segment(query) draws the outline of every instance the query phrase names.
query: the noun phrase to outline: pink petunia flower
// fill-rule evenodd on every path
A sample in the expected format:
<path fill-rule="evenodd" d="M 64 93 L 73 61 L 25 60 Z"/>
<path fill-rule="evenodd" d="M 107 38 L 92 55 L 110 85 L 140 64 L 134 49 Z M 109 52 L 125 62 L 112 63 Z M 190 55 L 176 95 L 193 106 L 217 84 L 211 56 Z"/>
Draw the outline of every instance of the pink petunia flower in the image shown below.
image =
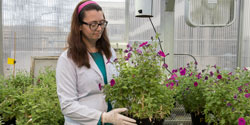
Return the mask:
<path fill-rule="evenodd" d="M 99 89 L 101 92 L 102 88 L 101 83 L 99 83 L 98 87 L 99 85 Z"/>
<path fill-rule="evenodd" d="M 110 85 L 113 87 L 115 84 L 115 80 L 113 79 L 110 81 Z"/>
<path fill-rule="evenodd" d="M 222 76 L 219 74 L 217 77 L 217 79 L 222 79 Z"/>
<path fill-rule="evenodd" d="M 196 82 L 194 82 L 194 86 L 197 87 L 198 85 L 198 83 Z"/>
<path fill-rule="evenodd" d="M 234 97 L 234 99 L 237 99 L 237 94 L 235 94 Z"/>
<path fill-rule="evenodd" d="M 216 68 L 217 67 L 216 64 L 213 66 L 212 67 Z"/>
<path fill-rule="evenodd" d="M 142 54 L 142 51 L 139 49 L 136 50 L 138 54 Z"/>
<path fill-rule="evenodd" d="M 173 87 L 174 85 L 173 81 L 172 83 L 171 81 L 170 86 Z"/>
<path fill-rule="evenodd" d="M 129 52 L 126 48 L 126 50 L 124 50 L 124 53 L 128 53 Z"/>
<path fill-rule="evenodd" d="M 182 76 L 186 74 L 186 68 L 185 68 L 180 71 L 180 75 L 182 75 Z"/>
<path fill-rule="evenodd" d="M 248 70 L 245 66 L 243 70 L 246 71 Z"/>
<path fill-rule="evenodd" d="M 210 73 L 211 78 L 214 74 L 211 70 Z"/>
<path fill-rule="evenodd" d="M 173 73 L 177 72 L 178 70 L 177 69 L 173 69 L 172 72 Z"/>
<path fill-rule="evenodd" d="M 169 66 L 165 63 L 164 62 L 163 67 L 165 67 L 167 70 L 168 67 Z"/>
<path fill-rule="evenodd" d="M 166 84 L 166 87 L 169 87 L 169 84 Z"/>
<path fill-rule="evenodd" d="M 246 125 L 246 121 L 245 120 L 243 117 L 240 117 L 238 120 L 238 125 Z"/>
<path fill-rule="evenodd" d="M 132 46 L 129 44 L 127 44 L 127 48 L 130 48 Z"/>
<path fill-rule="evenodd" d="M 195 76 L 199 79 L 201 78 L 201 73 L 199 73 Z"/>
<path fill-rule="evenodd" d="M 158 53 L 158 55 L 159 55 L 165 58 L 166 56 L 164 52 L 160 50 Z"/>
<path fill-rule="evenodd" d="M 229 107 L 233 105 L 231 103 L 227 103 L 227 107 L 228 105 Z"/>
<path fill-rule="evenodd" d="M 199 62 L 195 61 L 195 65 L 198 65 L 198 63 Z"/>
<path fill-rule="evenodd" d="M 139 45 L 139 47 L 143 47 L 143 46 L 147 45 L 148 42 L 146 41 L 147 42 L 143 42 L 143 43 Z"/>
<path fill-rule="evenodd" d="M 128 58 L 130 58 L 132 54 L 130 53 L 128 53 L 127 57 L 128 55 Z"/>
<path fill-rule="evenodd" d="M 111 63 L 111 62 L 109 58 L 106 64 Z"/>
<path fill-rule="evenodd" d="M 249 98 L 250 97 L 250 93 L 248 93 L 244 95 L 246 96 L 244 97 Z"/>
<path fill-rule="evenodd" d="M 173 74 L 169 80 L 175 80 L 176 77 L 177 79 L 177 75 L 175 74 Z"/>

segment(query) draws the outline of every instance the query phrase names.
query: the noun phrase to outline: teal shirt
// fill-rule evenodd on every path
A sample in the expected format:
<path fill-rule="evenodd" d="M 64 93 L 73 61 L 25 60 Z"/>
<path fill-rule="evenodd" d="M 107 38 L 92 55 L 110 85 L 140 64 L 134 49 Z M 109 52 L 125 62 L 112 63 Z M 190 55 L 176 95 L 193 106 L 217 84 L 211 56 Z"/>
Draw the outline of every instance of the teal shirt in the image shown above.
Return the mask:
<path fill-rule="evenodd" d="M 97 53 L 90 53 L 90 54 L 94 60 L 98 67 L 101 72 L 104 79 L 104 83 L 107 84 L 107 78 L 105 64 L 102 54 L 99 52 L 95 52 Z M 112 110 L 112 106 L 110 102 L 106 102 L 108 103 L 108 107 L 107 111 L 108 111 Z M 101 125 L 101 119 L 100 119 L 97 125 Z M 106 124 L 105 122 L 105 125 L 112 125 L 110 124 Z"/>

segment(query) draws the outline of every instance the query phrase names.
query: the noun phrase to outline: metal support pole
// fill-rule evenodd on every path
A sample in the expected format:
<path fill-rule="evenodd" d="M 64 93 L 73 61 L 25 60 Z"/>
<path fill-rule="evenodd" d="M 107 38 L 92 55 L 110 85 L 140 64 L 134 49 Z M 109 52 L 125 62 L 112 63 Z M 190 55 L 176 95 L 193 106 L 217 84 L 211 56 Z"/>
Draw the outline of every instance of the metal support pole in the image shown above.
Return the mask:
<path fill-rule="evenodd" d="M 175 0 L 161 0 L 161 24 L 160 24 L 162 28 L 161 29 L 161 33 L 160 37 L 163 37 L 163 48 L 165 53 L 169 53 L 170 55 L 166 57 L 166 61 L 165 61 L 168 65 L 171 72 L 174 67 L 174 17 L 175 19 L 174 12 Z"/>
<path fill-rule="evenodd" d="M 2 28 L 3 30 L 2 16 L 2 0 L 0 0 L 0 75 L 4 76 L 4 72 L 3 68 L 4 70 L 3 63 L 3 32 Z"/>
<path fill-rule="evenodd" d="M 243 39 L 244 33 L 243 35 L 244 31 L 243 33 L 244 27 L 243 28 L 244 22 L 244 0 L 239 0 L 239 14 L 238 29 L 238 36 L 237 40 L 238 38 L 237 51 L 237 67 L 240 67 L 240 69 L 242 65 L 241 61 L 242 57 L 242 45 Z"/>
<path fill-rule="evenodd" d="M 130 12 L 129 9 L 130 1 L 128 0 L 124 1 L 126 2 L 125 5 L 125 33 L 124 38 L 125 42 L 129 43 L 129 16 Z"/>

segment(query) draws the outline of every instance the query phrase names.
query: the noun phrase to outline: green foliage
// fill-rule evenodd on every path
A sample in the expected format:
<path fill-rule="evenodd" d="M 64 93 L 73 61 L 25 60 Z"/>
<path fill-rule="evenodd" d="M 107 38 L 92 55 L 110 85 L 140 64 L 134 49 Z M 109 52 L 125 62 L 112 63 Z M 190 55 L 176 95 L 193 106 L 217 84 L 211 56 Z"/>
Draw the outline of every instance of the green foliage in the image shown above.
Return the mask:
<path fill-rule="evenodd" d="M 176 99 L 179 103 L 184 105 L 185 110 L 188 112 L 192 112 L 203 113 L 204 107 L 206 103 L 205 96 L 204 97 L 205 89 L 208 85 L 205 79 L 205 75 L 206 76 L 208 71 L 206 70 L 200 73 L 195 68 L 196 63 L 191 62 L 191 63 L 186 66 L 187 67 L 182 67 L 176 70 L 169 80 L 169 82 L 173 82 L 177 84 L 178 84 L 176 94 Z M 174 77 L 175 75 L 176 77 L 176 78 Z"/>
<path fill-rule="evenodd" d="M 7 121 L 14 117 L 16 118 L 16 123 L 21 125 L 28 124 L 51 124 L 55 125 L 64 123 L 64 119 L 60 109 L 59 102 L 57 97 L 56 90 L 55 71 L 47 68 L 45 73 L 40 73 L 36 80 L 31 77 L 31 76 L 26 73 L 22 72 L 17 73 L 15 78 L 11 77 L 6 79 L 2 78 L 0 81 L 0 115 L 2 113 L 3 121 Z"/>
<path fill-rule="evenodd" d="M 248 124 L 250 121 L 250 97 L 246 97 L 247 94 L 249 94 L 250 86 L 250 71 L 237 69 L 234 74 L 230 73 L 226 71 L 216 72 L 213 78 L 210 78 L 214 80 L 213 84 L 205 91 L 209 91 L 206 94 L 206 101 L 205 112 L 207 116 L 207 120 L 213 122 L 220 121 L 220 124 L 237 124 L 240 117 L 244 118 Z M 219 73 L 222 77 L 222 79 L 216 80 L 215 81 L 216 77 Z"/>
<path fill-rule="evenodd" d="M 107 85 L 104 87 L 104 91 L 107 100 L 111 101 L 114 106 L 114 108 L 125 107 L 129 109 L 128 114 L 134 117 L 141 118 L 139 119 L 148 118 L 164 119 L 170 112 L 173 107 L 174 101 L 173 95 L 173 91 L 169 89 L 163 84 L 166 77 L 165 71 L 161 65 L 162 57 L 156 53 L 156 44 L 154 45 L 149 44 L 145 43 L 141 44 L 139 48 L 137 44 L 130 46 L 129 44 L 127 50 L 125 50 L 126 56 L 116 61 L 117 69 L 119 69 L 119 76 L 114 78 L 116 84 Z"/>
<path fill-rule="evenodd" d="M 176 98 L 179 103 L 184 105 L 186 111 L 191 112 L 198 114 L 205 114 L 206 121 L 211 123 L 224 125 L 231 124 L 237 124 L 239 118 L 244 118 L 248 122 L 250 122 L 250 97 L 249 93 L 250 87 L 250 73 L 247 69 L 242 70 L 238 69 L 234 73 L 223 70 L 219 70 L 221 69 L 215 65 L 213 66 L 207 66 L 207 68 L 202 70 L 202 72 L 198 72 L 194 67 L 194 63 L 189 63 L 186 67 L 182 67 L 174 71 L 174 75 L 167 81 L 170 82 L 175 82 L 178 86 L 176 92 Z"/>

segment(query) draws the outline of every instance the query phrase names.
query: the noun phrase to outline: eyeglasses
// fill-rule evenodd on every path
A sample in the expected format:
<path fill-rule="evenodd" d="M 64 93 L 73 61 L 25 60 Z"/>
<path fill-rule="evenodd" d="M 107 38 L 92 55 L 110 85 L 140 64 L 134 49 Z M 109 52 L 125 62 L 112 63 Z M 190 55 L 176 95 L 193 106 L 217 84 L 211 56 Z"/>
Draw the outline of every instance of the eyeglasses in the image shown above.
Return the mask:
<path fill-rule="evenodd" d="M 97 22 L 87 23 L 83 21 L 81 21 L 81 23 L 89 26 L 90 30 L 94 31 L 98 29 L 99 26 L 103 29 L 107 26 L 108 22 L 109 21 L 104 20 L 102 21 L 98 22 L 100 23 Z"/>

